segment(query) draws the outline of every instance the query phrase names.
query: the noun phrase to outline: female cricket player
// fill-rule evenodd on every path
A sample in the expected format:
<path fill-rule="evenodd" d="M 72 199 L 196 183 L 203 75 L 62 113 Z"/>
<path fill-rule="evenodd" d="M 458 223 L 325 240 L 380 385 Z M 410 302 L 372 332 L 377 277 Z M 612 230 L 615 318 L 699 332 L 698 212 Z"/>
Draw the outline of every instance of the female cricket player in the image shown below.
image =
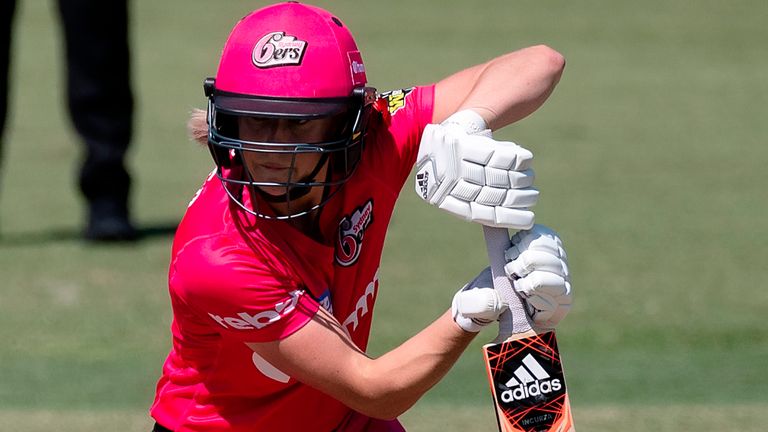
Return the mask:
<path fill-rule="evenodd" d="M 173 310 L 172 347 L 164 365 L 151 410 L 158 431 L 403 431 L 397 418 L 443 377 L 482 327 L 495 321 L 505 307 L 493 289 L 487 269 L 455 295 L 450 309 L 415 336 L 377 359 L 365 354 L 379 285 L 378 272 L 386 231 L 397 198 L 421 151 L 444 152 L 447 142 L 467 153 L 482 146 L 496 146 L 498 153 L 520 161 L 502 174 L 512 179 L 506 192 L 512 217 L 521 219 L 520 228 L 531 228 L 537 192 L 531 187 L 530 152 L 516 145 L 473 134 L 477 129 L 498 129 L 531 114 L 546 100 L 560 78 L 565 62 L 557 52 L 543 45 L 522 49 L 459 72 L 433 84 L 379 94 L 367 85 L 365 66 L 351 34 L 342 20 L 319 8 L 290 1 L 254 11 L 236 24 L 224 46 L 216 76 L 205 80 L 208 111 L 195 113 L 190 121 L 191 134 L 208 146 L 217 166 L 194 197 L 175 235 L 169 272 L 169 291 Z M 526 295 L 535 317 L 553 326 L 568 312 L 571 294 L 564 254 L 546 254 L 543 264 L 538 253 L 520 261 L 538 227 L 517 234 L 518 241 L 509 257 L 523 279 L 544 272 L 556 273 L 545 288 L 530 282 Z M 422 143 L 422 132 L 429 123 L 446 131 Z"/>

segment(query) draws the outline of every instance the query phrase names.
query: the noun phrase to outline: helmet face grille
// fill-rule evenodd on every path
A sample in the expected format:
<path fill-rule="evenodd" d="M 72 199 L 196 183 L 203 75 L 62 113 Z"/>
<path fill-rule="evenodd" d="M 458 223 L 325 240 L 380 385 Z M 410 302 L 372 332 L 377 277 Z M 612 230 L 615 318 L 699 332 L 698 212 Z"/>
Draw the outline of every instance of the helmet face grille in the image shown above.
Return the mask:
<path fill-rule="evenodd" d="M 213 92 L 209 98 L 208 111 L 208 145 L 217 167 L 217 174 L 231 198 L 242 208 L 259 217 L 285 219 L 301 216 L 324 205 L 352 175 L 360 161 L 369 107 L 368 102 L 372 88 L 366 93 L 357 92 L 342 102 L 338 100 L 313 100 L 311 104 L 336 107 L 332 110 L 320 113 L 296 115 L 274 112 L 264 112 L 264 101 L 252 97 L 239 101 L 235 110 L 230 104 L 223 108 L 217 104 L 217 92 Z M 280 134 L 276 130 L 286 129 L 286 124 L 307 124 L 313 122 L 323 122 L 323 134 L 320 139 L 303 140 L 301 135 Z M 292 201 L 309 193 L 314 188 L 321 188 L 323 199 L 311 208 L 291 208 Z M 271 130 L 263 133 L 264 138 L 257 140 L 242 136 L 241 129 L 242 124 L 255 124 L 257 134 L 260 127 Z M 274 215 L 270 209 L 258 204 L 261 200 L 267 203 L 283 202 L 289 210 L 286 214 Z M 282 101 L 289 106 L 296 106 L 297 100 L 286 99 Z M 247 205 L 243 197 L 246 190 L 250 196 L 251 205 Z M 270 99 L 266 105 L 273 106 L 281 101 Z M 320 176 L 320 171 L 326 166 L 325 174 Z M 303 173 L 298 169 L 305 166 Z M 342 104 L 346 109 L 338 109 Z"/>

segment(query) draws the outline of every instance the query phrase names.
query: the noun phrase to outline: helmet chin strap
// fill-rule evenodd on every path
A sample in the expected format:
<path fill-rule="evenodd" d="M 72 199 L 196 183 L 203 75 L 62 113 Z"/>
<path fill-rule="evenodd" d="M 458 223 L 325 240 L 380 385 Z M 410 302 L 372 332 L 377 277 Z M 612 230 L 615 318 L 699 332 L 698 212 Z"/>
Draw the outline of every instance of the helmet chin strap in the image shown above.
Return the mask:
<path fill-rule="evenodd" d="M 265 192 L 258 187 L 254 188 L 265 201 L 272 203 L 286 203 L 306 196 L 311 190 L 313 186 L 294 186 L 292 187 L 286 187 L 287 191 L 286 193 L 279 195 L 272 195 Z M 323 154 L 319 160 L 315 168 L 307 175 L 298 182 L 303 183 L 310 183 L 314 181 L 316 176 L 325 164 L 328 159 L 328 154 Z M 330 170 L 329 168 L 327 175 L 330 176 Z"/>

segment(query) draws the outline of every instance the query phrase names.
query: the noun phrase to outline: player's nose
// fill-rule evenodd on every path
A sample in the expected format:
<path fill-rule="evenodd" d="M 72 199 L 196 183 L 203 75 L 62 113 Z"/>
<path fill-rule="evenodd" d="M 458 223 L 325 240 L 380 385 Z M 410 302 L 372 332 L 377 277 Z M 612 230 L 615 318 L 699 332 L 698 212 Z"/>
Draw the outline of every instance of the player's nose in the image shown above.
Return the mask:
<path fill-rule="evenodd" d="M 279 121 L 272 123 L 268 129 L 265 132 L 268 138 L 267 142 L 282 143 L 291 143 L 293 136 L 292 131 L 288 124 L 286 120 L 280 119 Z"/>

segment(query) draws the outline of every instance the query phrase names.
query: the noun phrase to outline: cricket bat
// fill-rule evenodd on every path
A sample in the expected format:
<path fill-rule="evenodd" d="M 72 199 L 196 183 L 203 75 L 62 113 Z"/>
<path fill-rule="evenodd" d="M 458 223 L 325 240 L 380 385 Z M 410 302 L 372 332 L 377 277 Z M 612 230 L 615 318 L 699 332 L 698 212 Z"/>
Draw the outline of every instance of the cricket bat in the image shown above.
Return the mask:
<path fill-rule="evenodd" d="M 484 356 L 500 432 L 546 432 L 550 431 L 567 432 L 575 430 L 563 371 L 554 331 L 537 331 L 526 311 L 523 300 L 518 296 L 504 270 L 505 261 L 504 252 L 511 245 L 508 229 L 483 226 L 495 289 L 510 308 L 500 318 L 499 333 L 496 339 L 483 347 Z"/>

